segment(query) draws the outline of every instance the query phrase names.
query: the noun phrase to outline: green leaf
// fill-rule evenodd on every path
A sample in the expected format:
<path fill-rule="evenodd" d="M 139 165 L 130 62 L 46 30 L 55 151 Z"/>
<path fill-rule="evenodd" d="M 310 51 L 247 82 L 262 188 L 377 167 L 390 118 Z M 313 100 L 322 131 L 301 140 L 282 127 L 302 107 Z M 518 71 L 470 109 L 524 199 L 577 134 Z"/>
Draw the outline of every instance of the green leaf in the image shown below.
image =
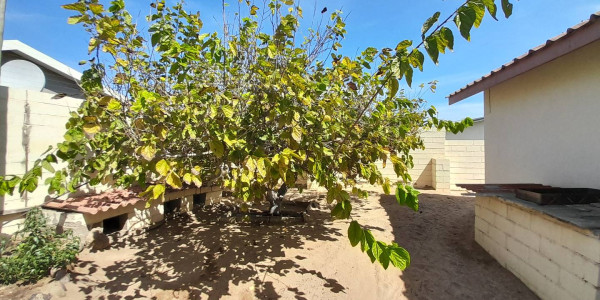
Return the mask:
<path fill-rule="evenodd" d="M 392 76 L 389 80 L 388 92 L 388 99 L 390 99 L 394 98 L 397 93 L 399 89 L 399 84 L 398 79 Z"/>
<path fill-rule="evenodd" d="M 509 0 L 502 0 L 501 3 L 504 14 L 506 18 L 509 18 L 512 14 L 513 6 L 514 5 L 510 3 Z"/>
<path fill-rule="evenodd" d="M 344 201 L 339 201 L 332 211 L 331 213 L 332 217 L 339 219 L 346 219 L 350 217 L 350 215 L 352 208 L 350 201 L 346 200 L 342 200 Z"/>
<path fill-rule="evenodd" d="M 148 145 L 141 147 L 140 152 L 140 153 L 145 160 L 150 161 L 154 158 L 157 152 L 157 149 L 152 145 Z"/>
<path fill-rule="evenodd" d="M 364 238 L 363 230 L 357 221 L 352 221 L 349 226 L 348 231 L 348 235 L 350 242 L 353 247 L 360 243 Z"/>
<path fill-rule="evenodd" d="M 418 67 L 420 71 L 423 71 L 424 56 L 422 52 L 415 48 L 408 57 L 409 61 L 409 62 L 414 68 Z"/>
<path fill-rule="evenodd" d="M 403 67 L 405 79 L 409 87 L 411 87 L 412 84 L 413 70 L 408 64 L 405 67 L 404 69 Z"/>
<path fill-rule="evenodd" d="M 162 176 L 167 176 L 168 173 L 171 169 L 167 161 L 163 159 L 161 159 L 161 160 L 157 162 L 155 167 L 156 171 L 156 172 Z"/>
<path fill-rule="evenodd" d="M 454 42 L 454 38 L 453 33 L 449 28 L 445 27 L 444 27 L 440 29 L 440 33 L 439 36 L 444 39 L 445 43 L 445 45 L 448 49 L 453 50 Z"/>
<path fill-rule="evenodd" d="M 363 230 L 363 238 L 361 241 L 361 251 L 363 252 L 367 251 L 371 249 L 371 247 L 375 241 L 375 239 L 370 230 Z"/>
<path fill-rule="evenodd" d="M 396 197 L 397 201 L 400 205 L 407 206 L 415 211 L 418 211 L 418 198 L 419 192 L 415 189 L 410 186 L 403 185 L 398 183 L 396 190 Z"/>
<path fill-rule="evenodd" d="M 458 10 L 458 12 L 454 20 L 462 36 L 468 41 L 470 41 L 470 31 L 476 21 L 477 15 L 475 11 L 472 7 L 468 6 L 461 6 Z"/>
<path fill-rule="evenodd" d="M 182 183 L 179 176 L 173 172 L 170 172 L 166 179 L 166 183 L 168 184 L 172 187 L 176 189 L 181 189 L 182 187 Z"/>
<path fill-rule="evenodd" d="M 54 173 L 55 171 L 55 170 L 48 161 L 45 160 L 41 162 L 41 166 L 48 171 Z"/>
<path fill-rule="evenodd" d="M 475 28 L 478 28 L 480 25 L 482 21 L 485 14 L 485 6 L 481 3 L 471 2 L 469 6 L 474 10 L 476 16 L 475 19 L 474 24 L 473 24 Z"/>
<path fill-rule="evenodd" d="M 396 49 L 396 51 L 400 51 L 409 47 L 412 45 L 412 41 L 408 40 L 405 40 L 397 44 Z"/>
<path fill-rule="evenodd" d="M 494 0 L 482 0 L 483 3 L 486 7 L 491 16 L 496 20 L 497 20 L 496 13 L 497 11 L 497 7 Z"/>
<path fill-rule="evenodd" d="M 380 242 L 378 241 L 376 241 L 372 244 L 371 249 L 372 253 L 375 258 L 379 261 L 380 260 L 380 256 L 383 254 L 385 246 Z"/>
<path fill-rule="evenodd" d="M 152 190 L 153 194 L 153 198 L 151 199 L 157 199 L 163 195 L 164 195 L 165 190 L 165 186 L 161 184 L 158 184 L 154 186 Z"/>
<path fill-rule="evenodd" d="M 209 147 L 211 151 L 215 156 L 220 158 L 221 157 L 224 155 L 224 147 L 223 143 L 216 139 L 212 139 L 209 143 Z"/>
<path fill-rule="evenodd" d="M 436 64 L 438 63 L 439 52 L 437 44 L 437 38 L 433 36 L 429 36 L 425 41 L 425 46 L 426 50 L 430 57 L 432 61 Z"/>
<path fill-rule="evenodd" d="M 379 247 L 383 250 L 381 254 L 379 255 L 378 260 L 383 267 L 385 269 L 387 269 L 389 267 L 390 259 L 390 254 L 388 248 L 388 247 L 385 243 L 378 241 L 377 243 Z"/>
<path fill-rule="evenodd" d="M 410 264 L 410 255 L 408 251 L 403 248 L 396 245 L 392 245 L 388 247 L 389 253 L 389 258 L 391 263 L 396 267 L 402 270 L 405 270 Z"/>
<path fill-rule="evenodd" d="M 439 10 L 438 12 L 434 13 L 434 15 L 426 20 L 427 21 L 423 24 L 422 31 L 422 37 L 424 40 L 425 35 L 430 28 L 438 21 L 440 14 Z"/>

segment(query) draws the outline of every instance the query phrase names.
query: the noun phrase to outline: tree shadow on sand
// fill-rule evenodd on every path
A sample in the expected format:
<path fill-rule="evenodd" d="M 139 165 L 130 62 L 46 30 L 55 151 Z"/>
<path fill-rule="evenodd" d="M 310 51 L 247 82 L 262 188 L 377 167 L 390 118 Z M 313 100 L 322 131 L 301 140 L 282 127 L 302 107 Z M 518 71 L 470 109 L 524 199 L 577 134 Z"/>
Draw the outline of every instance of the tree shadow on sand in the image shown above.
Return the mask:
<path fill-rule="evenodd" d="M 411 265 L 400 275 L 406 287 L 405 296 L 410 299 L 538 299 L 520 280 L 494 260 L 487 252 L 474 241 L 474 198 L 423 193 L 419 197 L 420 212 L 415 212 L 398 204 L 394 195 L 382 195 L 379 201 L 389 216 L 395 240 L 399 245 L 407 249 L 411 255 Z"/>
<path fill-rule="evenodd" d="M 74 274 L 73 279 L 82 291 L 90 298 L 94 289 L 102 289 L 111 293 L 104 299 L 132 299 L 143 296 L 139 292 L 158 290 L 188 291 L 191 299 L 199 298 L 201 294 L 208 295 L 208 299 L 219 299 L 223 296 L 230 295 L 230 284 L 248 286 L 250 295 L 262 299 L 277 299 L 281 297 L 273 285 L 272 281 L 291 272 L 315 276 L 321 279 L 324 286 L 335 292 L 342 292 L 346 289 L 334 279 L 325 277 L 317 270 L 309 270 L 300 266 L 297 262 L 307 258 L 300 256 L 284 258 L 286 249 L 303 249 L 305 241 L 335 241 L 343 234 L 327 225 L 330 221 L 329 213 L 322 211 L 311 211 L 313 222 L 295 225 L 252 225 L 234 224 L 225 218 L 226 211 L 222 209 L 204 210 L 195 210 L 194 215 L 184 215 L 174 220 L 170 220 L 160 227 L 137 236 L 127 236 L 110 247 L 118 249 L 128 246 L 140 250 L 135 254 L 135 259 L 125 260 L 102 269 L 110 281 L 106 282 L 92 282 L 86 274 Z M 90 275 L 100 268 L 92 262 L 81 261 L 78 267 L 88 269 Z M 305 292 L 293 287 L 288 286 L 287 290 L 293 293 L 296 299 L 305 299 Z M 129 289 L 131 285 L 136 285 L 135 295 L 121 296 L 119 294 Z M 315 200 L 315 196 L 304 201 Z"/>

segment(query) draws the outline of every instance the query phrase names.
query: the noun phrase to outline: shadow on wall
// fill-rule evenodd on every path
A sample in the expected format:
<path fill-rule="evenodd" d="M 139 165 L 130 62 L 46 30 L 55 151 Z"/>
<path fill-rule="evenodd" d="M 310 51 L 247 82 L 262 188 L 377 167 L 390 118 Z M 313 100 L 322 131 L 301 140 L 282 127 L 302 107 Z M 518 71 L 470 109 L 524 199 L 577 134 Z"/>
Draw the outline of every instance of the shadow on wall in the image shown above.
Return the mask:
<path fill-rule="evenodd" d="M 247 299 L 276 299 L 281 297 L 273 285 L 270 274 L 284 276 L 293 272 L 305 276 L 314 277 L 326 287 L 335 293 L 343 292 L 346 288 L 333 278 L 326 278 L 317 270 L 309 270 L 299 265 L 297 261 L 307 258 L 298 256 L 292 259 L 284 258 L 286 249 L 303 249 L 306 241 L 336 241 L 343 235 L 337 229 L 327 228 L 321 220 L 328 219 L 330 214 L 323 212 L 314 212 L 315 222 L 292 226 L 273 225 L 269 226 L 231 225 L 225 218 L 226 210 L 211 211 L 195 210 L 194 216 L 183 215 L 174 220 L 167 221 L 163 226 L 138 236 L 130 236 L 110 246 L 116 248 L 129 247 L 133 249 L 143 249 L 136 252 L 133 259 L 120 260 L 117 264 L 101 267 L 90 261 L 79 261 L 78 269 L 88 270 L 89 274 L 73 274 L 73 281 L 80 287 L 80 291 L 92 298 L 95 290 L 105 290 L 116 299 L 121 298 L 120 294 L 130 289 L 132 284 L 136 285 L 134 298 L 142 297 L 141 293 L 156 290 L 189 291 L 191 299 L 198 299 L 202 293 L 208 295 L 208 299 L 219 299 L 225 296 L 237 296 L 230 293 L 230 285 L 251 285 L 255 293 Z M 300 291 L 297 287 L 289 286 L 286 291 L 293 293 L 296 299 L 306 299 L 308 291 Z M 110 281 L 97 283 L 88 277 L 97 272 L 104 273 Z"/>
<path fill-rule="evenodd" d="M 406 287 L 405 296 L 409 299 L 538 299 L 535 295 L 518 279 L 499 264 L 474 241 L 474 198 L 423 193 L 419 197 L 420 211 L 416 212 L 397 204 L 394 195 L 381 195 L 380 203 L 390 217 L 390 222 L 393 228 L 394 240 L 401 246 L 407 249 L 411 255 L 411 266 L 400 275 Z"/>
<path fill-rule="evenodd" d="M 418 188 L 431 188 L 432 186 L 432 175 L 433 165 L 432 160 L 431 158 L 423 170 L 419 174 L 419 176 L 415 181 L 413 177 L 414 182 L 414 186 Z"/>

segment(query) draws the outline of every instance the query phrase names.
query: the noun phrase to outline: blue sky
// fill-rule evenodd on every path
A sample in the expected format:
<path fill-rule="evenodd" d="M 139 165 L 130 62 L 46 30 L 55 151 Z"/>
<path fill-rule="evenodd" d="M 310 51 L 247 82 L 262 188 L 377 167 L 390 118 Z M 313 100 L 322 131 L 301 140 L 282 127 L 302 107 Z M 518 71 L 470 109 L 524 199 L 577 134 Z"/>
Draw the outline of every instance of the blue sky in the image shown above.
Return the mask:
<path fill-rule="evenodd" d="M 423 73 L 414 73 L 413 86 L 433 80 L 439 80 L 436 94 L 427 93 L 423 96 L 429 103 L 436 106 L 444 119 L 457 120 L 467 116 L 475 118 L 483 115 L 482 95 L 477 95 L 449 107 L 446 97 L 454 91 L 534 47 L 563 32 L 569 27 L 589 18 L 589 14 L 600 11 L 600 0 L 513 0 L 514 6 L 513 17 L 496 21 L 486 17 L 480 28 L 472 30 L 471 43 L 457 38 L 454 51 L 441 56 L 439 65 L 427 64 Z M 400 41 L 406 39 L 419 39 L 422 23 L 436 11 L 441 11 L 443 16 L 452 12 L 463 1 L 453 0 L 345 0 L 300 0 L 304 10 L 304 24 L 311 23 L 314 7 L 317 7 L 317 18 L 320 18 L 320 9 L 328 7 L 328 14 L 336 9 L 341 9 L 347 17 L 347 35 L 343 43 L 343 54 L 353 56 L 368 46 L 393 48 Z M 17 39 L 58 60 L 75 69 L 82 70 L 77 62 L 87 58 L 87 44 L 89 37 L 80 26 L 69 25 L 65 22 L 71 13 L 59 7 L 69 1 L 43 0 L 7 0 L 5 31 L 4 39 Z M 220 27 L 221 13 L 220 0 L 188 0 L 185 5 L 192 11 L 200 11 L 207 31 L 213 31 Z M 149 10 L 148 0 L 125 0 L 133 16 L 142 20 Z M 235 4 L 237 0 L 229 0 Z"/>

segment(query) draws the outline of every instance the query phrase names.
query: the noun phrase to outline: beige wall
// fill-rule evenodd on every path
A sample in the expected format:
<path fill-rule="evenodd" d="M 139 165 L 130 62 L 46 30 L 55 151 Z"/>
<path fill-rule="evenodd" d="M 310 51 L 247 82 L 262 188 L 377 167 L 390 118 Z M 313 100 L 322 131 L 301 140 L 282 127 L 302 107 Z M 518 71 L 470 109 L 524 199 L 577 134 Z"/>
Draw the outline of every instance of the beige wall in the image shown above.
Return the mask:
<path fill-rule="evenodd" d="M 81 104 L 83 100 L 67 97 L 52 100 L 54 94 L 10 88 L 0 86 L 0 129 L 0 175 L 11 174 L 22 175 L 40 156 L 50 145 L 54 146 L 63 139 L 66 123 L 70 116 L 70 111 L 76 111 Z M 12 196 L 0 197 L 0 209 L 7 211 L 42 204 L 47 194 L 47 186 L 43 185 L 44 176 L 40 182 L 42 185 L 33 193 L 20 196 L 17 191 Z"/>
<path fill-rule="evenodd" d="M 496 86 L 485 92 L 485 134 L 486 142 L 485 157 L 486 183 L 538 183 L 562 187 L 577 187 L 600 188 L 600 40 Z"/>
<path fill-rule="evenodd" d="M 462 183 L 484 183 L 485 163 L 483 132 L 484 122 L 480 121 L 463 132 L 456 135 L 442 131 L 433 130 L 424 132 L 421 136 L 424 140 L 425 150 L 419 150 L 412 152 L 414 164 L 414 168 L 409 172 L 413 180 L 414 186 L 419 188 L 430 187 L 445 190 L 448 182 L 447 179 L 449 172 L 449 185 L 450 189 L 455 190 L 459 189 L 455 184 Z M 389 177 L 392 181 L 396 179 L 392 164 L 388 162 L 385 169 L 380 161 L 377 165 L 385 176 Z M 440 186 L 440 180 L 445 181 Z M 438 175 L 436 180 L 433 175 Z M 440 176 L 441 172 L 445 173 Z"/>

